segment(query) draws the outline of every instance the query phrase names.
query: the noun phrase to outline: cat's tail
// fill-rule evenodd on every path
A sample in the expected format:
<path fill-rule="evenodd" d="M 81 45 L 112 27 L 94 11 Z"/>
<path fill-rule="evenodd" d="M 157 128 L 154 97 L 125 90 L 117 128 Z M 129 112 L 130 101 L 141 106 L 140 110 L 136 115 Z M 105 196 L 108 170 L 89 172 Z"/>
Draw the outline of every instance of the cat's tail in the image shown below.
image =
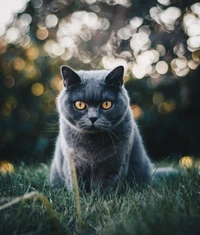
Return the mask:
<path fill-rule="evenodd" d="M 180 173 L 181 172 L 177 169 L 173 167 L 161 167 L 153 169 L 153 173 L 152 178 L 153 181 L 161 179 L 167 179 L 171 178 L 170 179 L 174 177 L 177 177 Z"/>

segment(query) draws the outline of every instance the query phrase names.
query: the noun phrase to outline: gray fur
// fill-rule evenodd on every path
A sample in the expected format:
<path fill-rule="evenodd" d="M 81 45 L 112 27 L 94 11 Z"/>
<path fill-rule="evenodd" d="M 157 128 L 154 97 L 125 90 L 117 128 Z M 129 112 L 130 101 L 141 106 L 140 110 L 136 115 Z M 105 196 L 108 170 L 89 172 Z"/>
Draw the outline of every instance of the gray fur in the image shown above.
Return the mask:
<path fill-rule="evenodd" d="M 125 180 L 131 183 L 135 182 L 140 183 L 149 183 L 153 172 L 151 163 L 143 145 L 141 136 L 129 105 L 129 97 L 123 85 L 123 67 L 120 66 L 111 71 L 83 71 L 75 72 L 64 65 L 61 69 L 61 73 L 63 77 L 64 87 L 58 98 L 58 108 L 60 119 L 60 131 L 57 140 L 54 156 L 51 167 L 50 181 L 52 186 L 59 185 L 64 185 L 71 189 L 73 185 L 72 171 L 70 157 L 73 158 L 77 174 L 89 189 L 98 187 L 107 188 L 116 188 L 119 182 Z M 81 111 L 75 108 L 74 103 L 77 99 L 87 103 L 87 108 Z M 113 106 L 108 110 L 104 110 L 100 107 L 101 103 L 106 100 L 113 100 Z M 93 127 L 92 118 L 96 119 Z"/>

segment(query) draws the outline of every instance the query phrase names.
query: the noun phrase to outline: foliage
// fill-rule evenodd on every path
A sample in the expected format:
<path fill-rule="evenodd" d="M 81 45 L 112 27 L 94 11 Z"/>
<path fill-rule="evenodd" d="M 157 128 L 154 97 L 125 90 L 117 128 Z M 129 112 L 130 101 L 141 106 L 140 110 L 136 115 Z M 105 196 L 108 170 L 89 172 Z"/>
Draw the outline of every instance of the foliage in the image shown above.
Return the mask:
<path fill-rule="evenodd" d="M 105 195 L 101 195 L 98 191 L 90 194 L 80 191 L 82 214 L 82 234 L 109 234 L 113 235 L 122 234 L 162 234 L 188 234 L 195 235 L 199 234 L 200 204 L 199 192 L 200 192 L 199 176 L 196 171 L 190 169 L 190 172 L 184 175 L 177 176 L 170 182 L 163 180 L 156 181 L 151 186 L 144 188 L 137 186 L 131 188 L 127 186 L 125 192 L 111 192 Z M 24 165 L 19 166 L 15 169 L 15 173 L 8 175 L 0 175 L 0 203 L 3 204 L 30 192 L 38 192 L 47 197 L 58 220 L 60 228 L 63 234 L 77 234 L 78 230 L 77 226 L 78 222 L 76 208 L 76 201 L 74 193 L 68 191 L 64 188 L 56 189 L 51 189 L 48 179 L 49 169 L 44 163 L 37 166 L 28 167 Z M 56 234 L 56 230 L 44 206 L 37 200 L 25 200 L 0 211 L 0 234 Z"/>
<path fill-rule="evenodd" d="M 127 0 L 100 0 L 62 1 L 49 0 L 43 1 L 31 1 L 26 2 L 24 7 L 11 23 L 0 29 L 0 118 L 1 122 L 0 131 L 0 155 L 3 160 L 34 162 L 46 162 L 52 153 L 58 128 L 55 101 L 58 93 L 62 87 L 59 71 L 61 65 L 66 64 L 76 69 L 110 69 L 120 64 L 124 65 L 127 71 L 125 75 L 126 86 L 130 93 L 133 112 L 141 127 L 148 150 L 152 157 L 192 154 L 199 155 L 199 147 L 200 135 L 198 131 L 200 111 L 198 107 L 199 93 L 199 81 L 198 77 L 200 56 L 199 29 L 199 2 L 183 0 L 177 1 L 150 0 L 146 1 L 142 0 L 135 1 Z"/>

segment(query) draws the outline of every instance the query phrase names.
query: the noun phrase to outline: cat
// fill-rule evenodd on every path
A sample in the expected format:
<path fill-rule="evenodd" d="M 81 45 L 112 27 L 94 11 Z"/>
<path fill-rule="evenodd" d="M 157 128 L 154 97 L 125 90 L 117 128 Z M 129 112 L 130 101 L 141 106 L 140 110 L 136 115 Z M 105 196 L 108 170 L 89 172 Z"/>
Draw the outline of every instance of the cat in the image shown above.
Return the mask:
<path fill-rule="evenodd" d="M 79 182 L 83 182 L 86 188 L 94 189 L 99 187 L 105 189 L 115 189 L 120 182 L 144 184 L 150 183 L 153 172 L 152 164 L 147 154 L 143 144 L 141 136 L 131 110 L 129 97 L 123 83 L 124 70 L 124 66 L 119 66 L 110 71 L 103 70 L 91 71 L 76 71 L 66 66 L 61 66 L 61 72 L 64 86 L 58 97 L 58 107 L 60 128 L 56 143 L 54 157 L 51 165 L 50 178 L 50 182 L 52 186 L 64 185 L 70 189 L 73 187 L 72 167 L 72 158 L 73 160 Z"/>

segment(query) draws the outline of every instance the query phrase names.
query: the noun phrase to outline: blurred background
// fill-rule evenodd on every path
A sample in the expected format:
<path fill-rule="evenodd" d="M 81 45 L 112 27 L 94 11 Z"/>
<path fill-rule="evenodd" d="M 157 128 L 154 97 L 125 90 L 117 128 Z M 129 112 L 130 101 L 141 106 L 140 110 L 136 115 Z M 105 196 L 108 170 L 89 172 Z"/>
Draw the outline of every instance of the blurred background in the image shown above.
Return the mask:
<path fill-rule="evenodd" d="M 56 110 L 56 98 L 62 87 L 62 83 L 59 69 L 62 64 L 70 66 L 76 70 L 83 69 L 112 69 L 116 66 L 123 65 L 126 69 L 125 84 L 131 98 L 131 107 L 141 131 L 147 150 L 153 160 L 163 159 L 169 156 L 178 159 L 184 156 L 198 157 L 200 153 L 200 16 L 200 2 L 189 0 L 85 0 L 78 1 L 74 0 L 0 0 L 0 157 L 0 161 L 10 161 L 16 164 L 22 161 L 26 163 L 47 162 L 51 160 L 58 131 L 58 116 Z"/>

